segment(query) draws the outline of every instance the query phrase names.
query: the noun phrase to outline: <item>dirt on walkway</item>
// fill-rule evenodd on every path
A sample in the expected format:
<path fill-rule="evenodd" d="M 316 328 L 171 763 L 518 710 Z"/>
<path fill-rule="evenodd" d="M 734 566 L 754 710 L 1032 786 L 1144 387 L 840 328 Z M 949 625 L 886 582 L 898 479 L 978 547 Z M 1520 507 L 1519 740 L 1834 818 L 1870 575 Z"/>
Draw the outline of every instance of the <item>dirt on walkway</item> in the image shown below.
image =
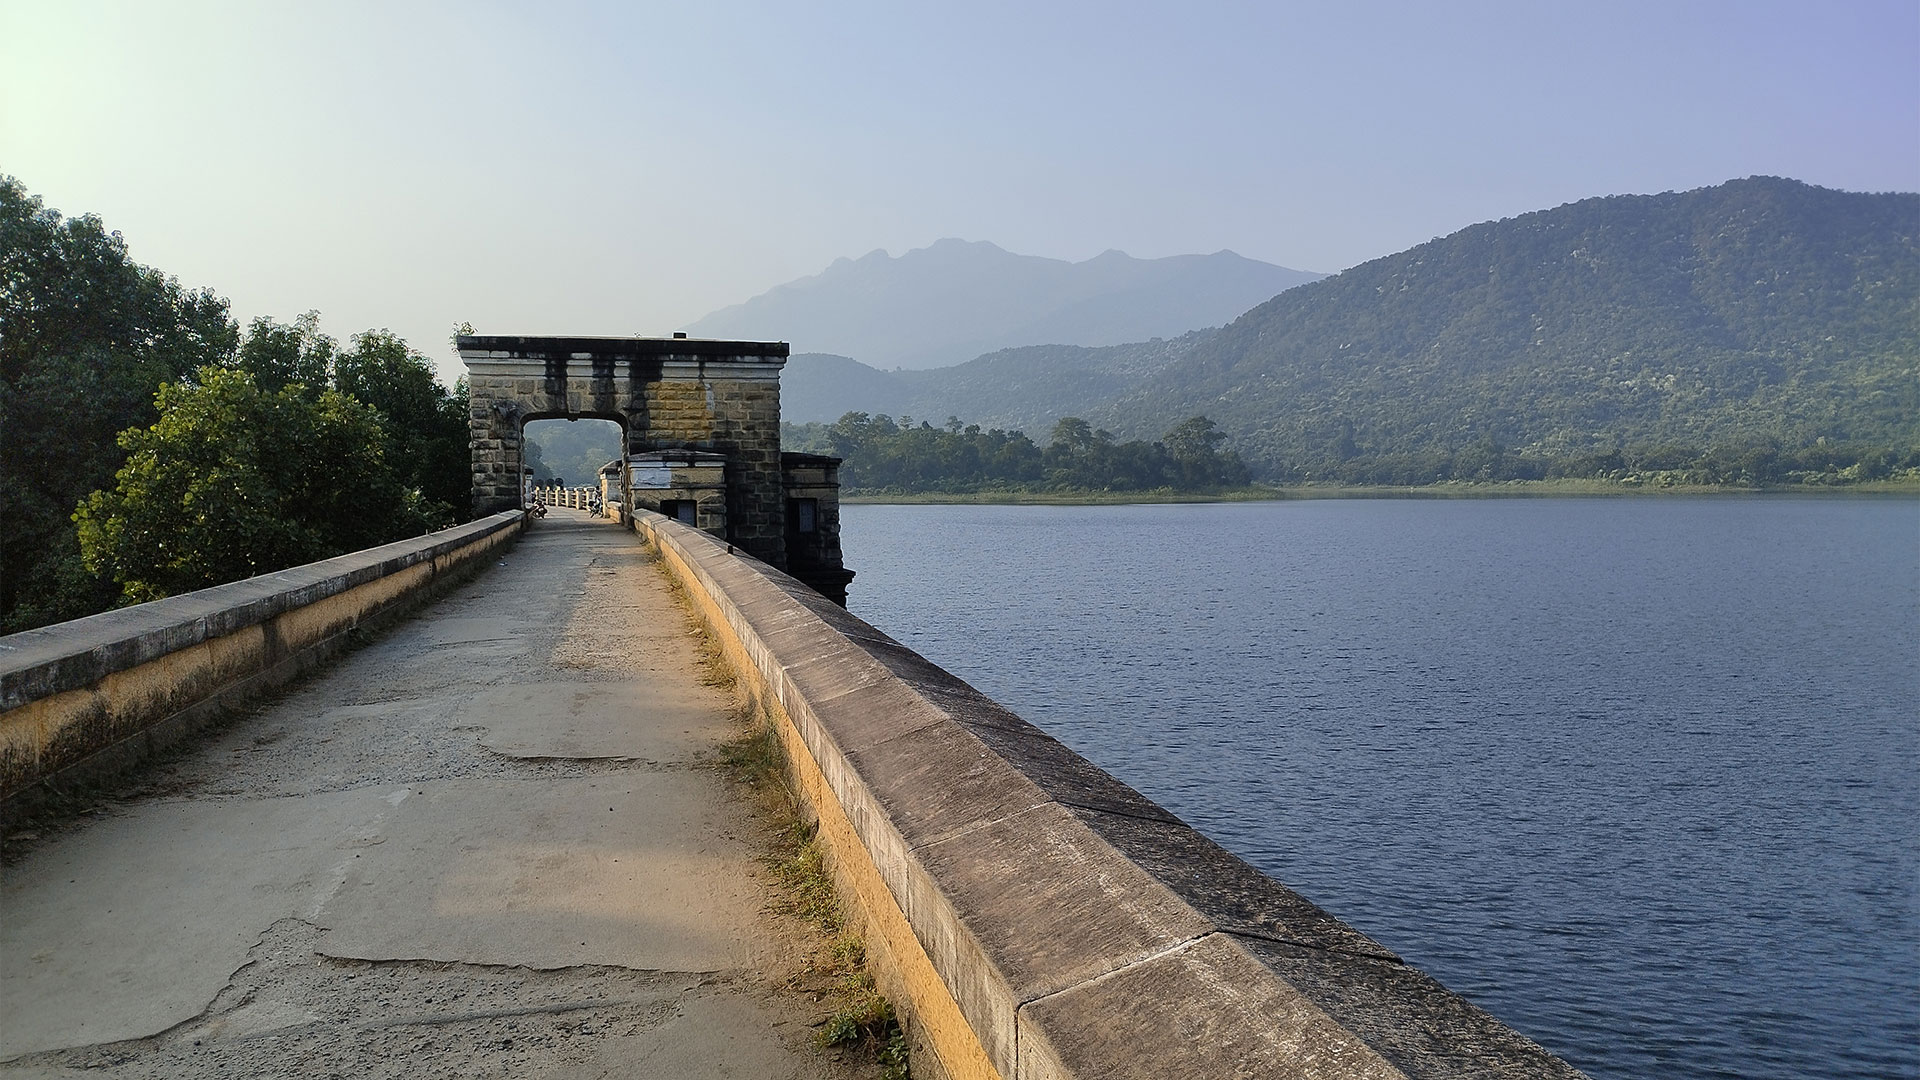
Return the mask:
<path fill-rule="evenodd" d="M 0 1077 L 409 1077 L 870 1078 L 876 1069 L 857 1054 L 816 1050 L 809 1037 L 829 1006 L 789 978 L 821 944 L 799 921 L 772 911 L 764 825 L 716 765 L 719 744 L 738 735 L 731 693 L 703 680 L 695 628 L 633 535 L 575 512 L 553 511 L 487 572 L 409 620 L 71 819 L 15 832 L 0 882 Z"/>

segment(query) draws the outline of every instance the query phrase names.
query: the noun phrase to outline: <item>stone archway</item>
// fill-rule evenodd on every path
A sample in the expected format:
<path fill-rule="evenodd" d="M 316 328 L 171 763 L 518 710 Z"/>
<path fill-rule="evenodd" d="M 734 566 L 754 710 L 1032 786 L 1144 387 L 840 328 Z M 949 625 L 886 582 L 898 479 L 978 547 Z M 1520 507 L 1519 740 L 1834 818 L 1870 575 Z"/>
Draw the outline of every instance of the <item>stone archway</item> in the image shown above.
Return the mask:
<path fill-rule="evenodd" d="M 627 459 L 663 452 L 692 451 L 718 456 L 724 478 L 724 537 L 753 556 L 786 569 L 786 505 L 780 448 L 779 376 L 790 352 L 787 343 L 603 337 L 524 337 L 461 335 L 456 344 L 468 369 L 474 513 L 486 514 L 521 506 L 524 425 L 537 419 L 613 419 L 623 426 Z"/>

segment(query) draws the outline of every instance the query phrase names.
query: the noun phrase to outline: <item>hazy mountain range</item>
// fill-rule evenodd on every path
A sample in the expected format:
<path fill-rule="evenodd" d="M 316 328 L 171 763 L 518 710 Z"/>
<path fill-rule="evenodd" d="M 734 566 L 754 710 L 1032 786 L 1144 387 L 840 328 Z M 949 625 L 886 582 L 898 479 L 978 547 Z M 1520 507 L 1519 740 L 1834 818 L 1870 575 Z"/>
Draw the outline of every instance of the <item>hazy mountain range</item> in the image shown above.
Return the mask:
<path fill-rule="evenodd" d="M 881 371 L 844 356 L 814 353 L 792 355 L 782 379 L 782 418 L 792 423 L 829 422 L 855 410 L 940 423 L 951 415 L 987 426 L 1025 430 L 1040 438 L 1061 416 L 1085 414 L 1094 404 L 1117 400 L 1184 356 L 1216 330 L 1206 328 L 1170 338 L 1112 346 L 1036 345 L 1000 350 L 951 367 L 921 370 Z"/>
<path fill-rule="evenodd" d="M 946 239 L 894 258 L 879 249 L 858 259 L 840 258 L 820 274 L 781 285 L 744 303 L 713 312 L 686 329 L 696 337 L 790 341 L 797 351 L 845 355 L 877 369 L 953 366 L 998 349 L 1036 344 L 1109 345 L 1180 335 L 1194 328 L 1220 325 L 1279 292 L 1323 276 L 1244 258 L 1231 252 L 1138 260 L 1114 249 L 1081 263 L 1010 253 L 990 243 Z"/>
<path fill-rule="evenodd" d="M 1920 194 L 1850 194 L 1778 178 L 1753 178 L 1689 192 L 1596 198 L 1476 226 L 1274 296 L 1217 330 L 1104 348 L 1034 347 L 999 351 L 938 371 L 882 372 L 839 357 L 795 356 L 786 376 L 789 420 L 829 420 L 850 409 L 1023 428 L 1039 439 L 1059 416 L 1080 415 L 1124 437 L 1156 437 L 1184 416 L 1204 413 L 1219 423 L 1256 470 L 1272 476 L 1357 457 L 1443 453 L 1481 443 L 1559 456 L 1629 445 L 1810 445 L 1818 440 L 1920 447 Z"/>

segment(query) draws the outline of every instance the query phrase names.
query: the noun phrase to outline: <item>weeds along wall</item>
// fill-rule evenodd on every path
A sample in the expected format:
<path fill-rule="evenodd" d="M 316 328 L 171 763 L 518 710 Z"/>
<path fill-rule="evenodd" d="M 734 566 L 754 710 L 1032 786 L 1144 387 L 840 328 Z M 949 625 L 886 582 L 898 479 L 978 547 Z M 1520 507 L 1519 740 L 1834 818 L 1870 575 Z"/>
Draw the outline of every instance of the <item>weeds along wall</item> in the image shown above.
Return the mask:
<path fill-rule="evenodd" d="M 894 1002 L 909 1039 L 916 1078 L 999 1078 L 954 998 L 946 990 L 848 814 L 786 705 L 789 700 L 809 716 L 796 688 L 766 674 L 769 667 L 779 670 L 768 645 L 742 611 L 742 598 L 749 609 L 762 609 L 762 623 L 778 624 L 777 608 L 789 611 L 792 635 L 804 633 L 811 616 L 850 618 L 844 610 L 796 580 L 741 555 L 708 534 L 643 510 L 635 517 L 635 530 L 650 544 L 684 592 L 737 681 L 752 714 L 767 724 L 780 748 L 790 785 L 830 859 L 837 889 L 861 930 L 879 988 Z M 761 583 L 758 596 L 737 597 L 738 588 L 756 579 Z"/>
<path fill-rule="evenodd" d="M 907 1029 L 917 1078 L 1260 1077 L 1366 1078 L 1575 1077 L 1580 1073 L 1397 958 L 1388 950 L 1212 843 L 1170 814 L 961 681 L 793 579 L 688 526 L 642 511 L 634 521 L 707 624 L 754 708 L 767 718 L 785 754 L 793 788 L 815 819 L 843 897 L 865 925 L 870 960 Z"/>
<path fill-rule="evenodd" d="M 126 768 L 228 710 L 330 659 L 349 645 L 351 633 L 403 612 L 487 564 L 484 558 L 518 536 L 525 516 L 517 509 L 432 534 L 240 581 L 0 638 L 0 820 L 27 810 L 56 786 L 93 780 Z"/>

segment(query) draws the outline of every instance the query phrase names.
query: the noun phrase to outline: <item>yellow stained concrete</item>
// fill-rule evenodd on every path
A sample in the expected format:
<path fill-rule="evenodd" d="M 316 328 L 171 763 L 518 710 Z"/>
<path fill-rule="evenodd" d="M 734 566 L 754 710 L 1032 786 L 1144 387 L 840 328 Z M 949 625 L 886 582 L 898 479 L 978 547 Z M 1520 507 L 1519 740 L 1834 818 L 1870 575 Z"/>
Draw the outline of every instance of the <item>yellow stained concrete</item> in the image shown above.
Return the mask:
<path fill-rule="evenodd" d="M 62 692 L 0 713 L 0 762 L 28 762 L 27 775 L 0 796 L 10 795 L 46 775 L 74 763 L 70 760 L 50 760 L 49 752 L 60 738 L 90 724 L 100 729 L 79 741 L 78 757 L 109 747 L 171 716 L 211 698 L 229 686 L 267 670 L 280 661 L 327 640 L 428 584 L 442 573 L 489 552 L 518 532 L 503 528 L 458 549 L 233 632 L 205 640 L 128 669 L 109 674 L 93 687 Z"/>
<path fill-rule="evenodd" d="M 666 567 L 683 586 L 720 645 L 723 657 L 743 681 L 780 741 L 798 794 L 816 816 L 818 833 L 828 847 L 841 891 L 850 895 L 869 928 L 869 945 L 881 945 L 875 953 L 882 988 L 897 1000 L 905 997 L 906 1011 L 952 1080 L 1003 1080 L 916 935 L 797 728 L 751 656 L 748 647 L 693 568 L 673 546 L 662 543 L 650 527 L 641 526 Z"/>

